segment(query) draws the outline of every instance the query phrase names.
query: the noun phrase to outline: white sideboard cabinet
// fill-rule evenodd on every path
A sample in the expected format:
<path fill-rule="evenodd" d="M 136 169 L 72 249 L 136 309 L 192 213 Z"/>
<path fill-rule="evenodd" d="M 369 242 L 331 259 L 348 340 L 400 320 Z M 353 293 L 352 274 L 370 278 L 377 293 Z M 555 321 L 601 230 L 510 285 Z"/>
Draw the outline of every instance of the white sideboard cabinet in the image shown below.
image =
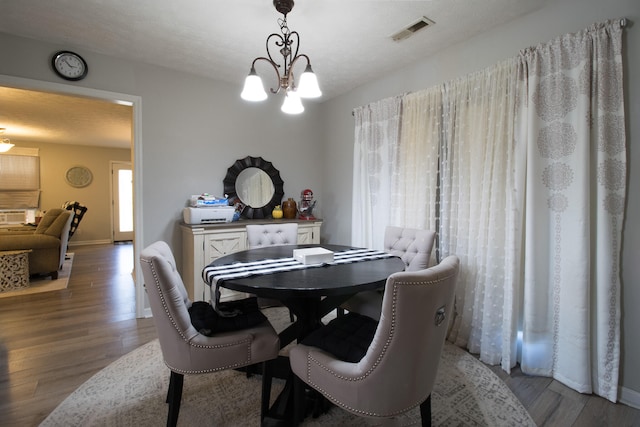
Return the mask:
<path fill-rule="evenodd" d="M 320 230 L 322 223 L 322 219 L 310 220 L 242 220 L 235 222 L 221 224 L 193 225 L 181 223 L 183 251 L 182 256 L 182 277 L 189 296 L 194 301 L 203 300 L 207 301 L 211 300 L 209 286 L 205 284 L 202 278 L 202 270 L 214 260 L 222 256 L 247 249 L 247 241 L 246 224 L 288 223 L 293 222 L 298 223 L 298 244 L 320 244 Z M 221 300 L 235 298 L 238 293 L 221 287 Z"/>

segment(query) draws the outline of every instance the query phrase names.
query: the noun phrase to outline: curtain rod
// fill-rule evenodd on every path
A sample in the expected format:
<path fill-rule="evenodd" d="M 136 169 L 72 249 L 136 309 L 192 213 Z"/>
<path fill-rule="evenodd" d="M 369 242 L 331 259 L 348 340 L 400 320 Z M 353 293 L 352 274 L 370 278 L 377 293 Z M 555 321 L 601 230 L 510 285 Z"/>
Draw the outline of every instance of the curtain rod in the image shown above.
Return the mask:
<path fill-rule="evenodd" d="M 627 22 L 626 18 L 620 18 L 619 23 L 620 27 L 625 28 L 627 24 Z M 354 116 L 355 116 L 355 109 L 351 111 L 351 115 Z"/>

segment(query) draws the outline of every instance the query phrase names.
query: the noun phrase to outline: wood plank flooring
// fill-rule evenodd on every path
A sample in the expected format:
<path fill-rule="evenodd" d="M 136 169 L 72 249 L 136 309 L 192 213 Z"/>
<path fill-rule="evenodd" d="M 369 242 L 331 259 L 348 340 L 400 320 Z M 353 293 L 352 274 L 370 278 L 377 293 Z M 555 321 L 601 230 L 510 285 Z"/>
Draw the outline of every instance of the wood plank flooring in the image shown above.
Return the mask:
<path fill-rule="evenodd" d="M 77 246 L 70 249 L 75 255 L 68 287 L 64 290 L 0 299 L 0 426 L 36 426 L 68 395 L 91 376 L 121 356 L 157 337 L 152 319 L 136 319 L 134 285 L 131 273 L 133 269 L 133 253 L 131 244 L 115 245 Z"/>
<path fill-rule="evenodd" d="M 121 356 L 156 337 L 152 319 L 135 319 L 135 290 L 131 274 L 133 267 L 133 253 L 131 244 L 71 247 L 75 256 L 68 288 L 60 291 L 0 299 L 0 425 L 20 427 L 36 426 L 68 395 L 91 376 Z M 530 413 L 537 425 L 547 427 L 640 426 L 640 411 L 620 404 L 614 404 L 598 397 L 580 394 L 549 378 L 525 376 L 518 368 L 508 375 L 498 367 L 490 367 L 508 385 Z"/>

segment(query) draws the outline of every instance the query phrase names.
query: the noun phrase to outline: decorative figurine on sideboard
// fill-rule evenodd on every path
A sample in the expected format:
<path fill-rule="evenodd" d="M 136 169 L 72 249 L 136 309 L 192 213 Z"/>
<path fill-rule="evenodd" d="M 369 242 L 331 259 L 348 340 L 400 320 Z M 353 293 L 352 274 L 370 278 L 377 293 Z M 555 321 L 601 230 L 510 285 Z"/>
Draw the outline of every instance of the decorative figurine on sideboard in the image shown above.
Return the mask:
<path fill-rule="evenodd" d="M 272 212 L 272 217 L 275 219 L 279 219 L 283 218 L 283 211 L 281 207 L 281 205 L 276 205 Z"/>
<path fill-rule="evenodd" d="M 315 208 L 316 201 L 313 200 L 313 193 L 310 189 L 306 189 L 301 192 L 301 200 L 298 206 L 299 219 L 304 220 L 316 220 L 312 213 L 314 206 Z"/>

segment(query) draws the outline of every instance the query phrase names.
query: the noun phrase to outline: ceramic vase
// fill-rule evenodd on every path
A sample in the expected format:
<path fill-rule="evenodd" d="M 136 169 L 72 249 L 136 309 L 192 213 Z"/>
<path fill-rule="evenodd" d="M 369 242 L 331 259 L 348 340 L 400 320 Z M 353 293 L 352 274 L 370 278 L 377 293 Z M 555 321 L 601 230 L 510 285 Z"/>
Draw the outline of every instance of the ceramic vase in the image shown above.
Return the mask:
<path fill-rule="evenodd" d="M 283 216 L 283 211 L 280 205 L 279 205 L 275 207 L 272 212 L 272 217 L 275 219 L 281 219 Z"/>
<path fill-rule="evenodd" d="M 288 200 L 284 201 L 282 205 L 283 206 L 283 210 L 284 218 L 287 219 L 295 219 L 297 215 L 297 206 L 295 200 L 292 198 L 288 198 Z"/>

